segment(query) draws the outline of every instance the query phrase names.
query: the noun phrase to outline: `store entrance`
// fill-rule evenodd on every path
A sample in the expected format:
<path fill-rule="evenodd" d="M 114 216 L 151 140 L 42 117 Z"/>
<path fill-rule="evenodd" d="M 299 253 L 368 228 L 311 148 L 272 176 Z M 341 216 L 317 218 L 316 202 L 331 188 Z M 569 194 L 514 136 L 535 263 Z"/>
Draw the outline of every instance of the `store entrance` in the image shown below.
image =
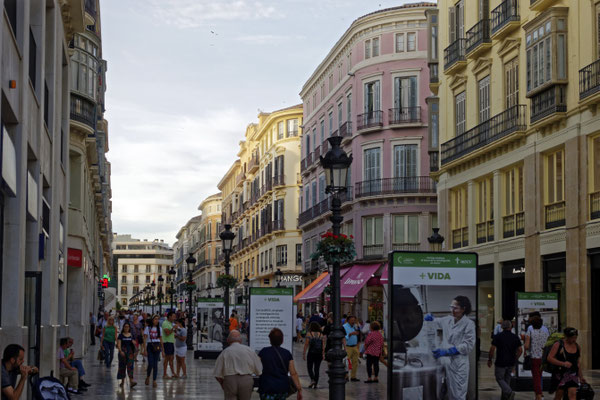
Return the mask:
<path fill-rule="evenodd" d="M 591 337 L 592 351 L 592 369 L 600 369 L 600 290 L 591 290 L 591 316 L 592 322 L 591 331 L 592 339 Z M 596 288 L 600 287 L 600 252 L 591 257 L 591 288 Z"/>
<path fill-rule="evenodd" d="M 512 320 L 515 318 L 516 308 L 516 292 L 521 292 L 525 290 L 525 267 L 524 260 L 518 260 L 504 263 L 503 262 L 502 269 L 503 278 L 502 283 L 502 317 L 506 320 Z"/>

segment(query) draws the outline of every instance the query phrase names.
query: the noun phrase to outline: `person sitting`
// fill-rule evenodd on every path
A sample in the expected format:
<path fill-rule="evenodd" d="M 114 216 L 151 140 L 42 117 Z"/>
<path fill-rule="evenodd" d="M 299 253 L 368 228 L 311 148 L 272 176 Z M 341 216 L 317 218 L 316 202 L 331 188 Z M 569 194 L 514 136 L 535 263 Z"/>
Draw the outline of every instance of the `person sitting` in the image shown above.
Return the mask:
<path fill-rule="evenodd" d="M 79 377 L 79 388 L 82 390 L 86 390 L 87 387 L 92 386 L 84 381 L 83 377 L 85 374 L 85 370 L 82 363 L 81 359 L 75 359 L 75 355 L 73 347 L 74 342 L 73 338 L 68 337 L 68 345 L 65 351 L 65 357 L 67 357 L 68 362 L 77 369 Z"/>
<path fill-rule="evenodd" d="M 68 386 L 66 386 L 68 392 L 76 394 L 80 393 L 78 384 L 79 380 L 79 375 L 76 367 L 72 366 L 65 355 L 65 351 L 68 346 L 68 338 L 60 338 L 59 347 L 57 351 L 57 358 L 59 362 L 59 377 L 61 380 L 68 379 Z"/>
<path fill-rule="evenodd" d="M 17 344 L 9 344 L 4 350 L 1 366 L 1 398 L 8 400 L 17 400 L 21 397 L 28 375 L 37 373 L 38 371 L 36 367 L 34 367 L 23 365 L 24 361 L 24 348 Z M 20 373 L 21 379 L 17 385 L 17 377 Z"/>

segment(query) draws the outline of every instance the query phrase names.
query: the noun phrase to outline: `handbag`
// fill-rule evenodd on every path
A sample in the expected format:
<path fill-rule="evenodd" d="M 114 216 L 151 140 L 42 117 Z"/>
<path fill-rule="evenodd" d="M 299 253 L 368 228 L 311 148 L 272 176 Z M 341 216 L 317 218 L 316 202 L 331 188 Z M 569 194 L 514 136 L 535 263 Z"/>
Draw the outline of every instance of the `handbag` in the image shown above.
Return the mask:
<path fill-rule="evenodd" d="M 102 348 L 98 350 L 98 354 L 97 357 L 98 361 L 103 361 L 105 357 L 105 354 Z"/>
<path fill-rule="evenodd" d="M 522 365 L 524 371 L 525 370 L 530 371 L 532 368 L 532 362 L 531 357 L 530 355 L 526 355 L 524 358 Z"/>
<path fill-rule="evenodd" d="M 288 388 L 287 397 L 288 397 L 294 394 L 299 390 L 296 386 L 296 385 L 291 376 L 288 375 Z M 275 351 L 279 358 L 285 371 L 287 371 L 289 375 L 289 369 L 289 368 L 285 366 L 285 364 L 279 352 L 275 346 L 274 347 Z"/>
<path fill-rule="evenodd" d="M 577 394 L 576 398 L 579 400 L 592 400 L 594 397 L 595 392 L 594 391 L 590 385 L 586 383 L 582 383 L 577 389 Z"/>
<path fill-rule="evenodd" d="M 160 343 L 158 342 L 150 342 L 150 347 L 152 351 L 156 353 L 161 351 L 160 347 Z"/>

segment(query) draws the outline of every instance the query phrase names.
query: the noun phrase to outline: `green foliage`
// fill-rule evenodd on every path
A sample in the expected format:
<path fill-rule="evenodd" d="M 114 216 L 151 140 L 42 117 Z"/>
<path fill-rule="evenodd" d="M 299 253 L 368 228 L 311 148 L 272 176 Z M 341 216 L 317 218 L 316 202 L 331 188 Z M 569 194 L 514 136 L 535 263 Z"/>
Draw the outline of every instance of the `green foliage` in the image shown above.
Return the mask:
<path fill-rule="evenodd" d="M 342 264 L 353 260 L 356 256 L 356 252 L 352 235 L 349 237 L 343 234 L 339 235 L 335 235 L 330 232 L 321 235 L 322 240 L 318 243 L 316 251 L 309 257 L 314 260 L 318 260 L 321 256 L 328 265 L 331 265 L 336 262 Z"/>
<path fill-rule="evenodd" d="M 216 283 L 217 287 L 219 287 L 223 288 L 228 287 L 231 289 L 235 287 L 236 287 L 238 282 L 236 278 L 231 275 L 229 275 L 223 274 L 217 278 Z"/>
<path fill-rule="evenodd" d="M 116 310 L 119 311 L 123 308 L 122 307 L 121 303 L 117 300 L 116 303 Z"/>

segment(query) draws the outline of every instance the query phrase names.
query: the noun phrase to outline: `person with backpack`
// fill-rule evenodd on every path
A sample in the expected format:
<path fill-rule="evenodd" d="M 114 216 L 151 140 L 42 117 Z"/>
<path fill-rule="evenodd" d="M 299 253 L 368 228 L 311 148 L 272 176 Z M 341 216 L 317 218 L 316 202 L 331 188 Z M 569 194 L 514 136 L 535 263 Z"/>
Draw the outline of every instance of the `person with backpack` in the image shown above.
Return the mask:
<path fill-rule="evenodd" d="M 367 370 L 368 378 L 364 383 L 378 383 L 379 363 L 380 358 L 383 354 L 384 344 L 384 339 L 380 331 L 380 327 L 379 322 L 375 321 L 370 324 L 370 331 L 367 336 L 364 344 L 365 348 L 365 353 L 367 357 Z"/>
<path fill-rule="evenodd" d="M 529 317 L 530 326 L 527 329 L 525 340 L 525 351 L 528 352 L 531 359 L 531 368 L 533 387 L 536 396 L 536 400 L 542 400 L 542 358 L 544 346 L 550 334 L 547 328 L 543 324 L 541 317 L 536 315 Z"/>
<path fill-rule="evenodd" d="M 587 383 L 582 375 L 582 370 L 580 365 L 581 355 L 581 349 L 577 343 L 578 333 L 577 329 L 570 327 L 563 329 L 564 338 L 555 342 L 550 350 L 547 358 L 547 362 L 554 366 L 551 387 L 551 393 L 556 387 L 555 400 L 562 400 L 566 392 L 569 400 L 577 400 L 577 389 L 581 383 Z"/>
<path fill-rule="evenodd" d="M 326 341 L 325 337 L 322 333 L 320 324 L 316 321 L 310 322 L 309 333 L 307 333 L 303 352 L 303 359 L 307 361 L 307 366 L 309 375 L 311 382 L 308 388 L 317 388 L 319 377 L 319 373 L 320 365 L 325 356 L 325 347 Z M 308 351 L 308 359 L 307 356 L 307 349 Z"/>

